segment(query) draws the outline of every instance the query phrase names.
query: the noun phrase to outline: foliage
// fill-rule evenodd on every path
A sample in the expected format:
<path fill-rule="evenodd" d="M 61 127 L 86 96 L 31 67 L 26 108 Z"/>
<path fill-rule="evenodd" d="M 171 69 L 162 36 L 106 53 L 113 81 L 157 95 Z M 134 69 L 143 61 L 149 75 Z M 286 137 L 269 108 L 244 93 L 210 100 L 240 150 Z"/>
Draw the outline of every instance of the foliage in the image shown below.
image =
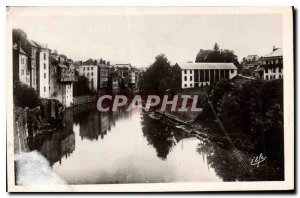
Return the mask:
<path fill-rule="evenodd" d="M 87 78 L 83 76 L 79 76 L 77 83 L 76 81 L 74 82 L 73 93 L 74 96 L 86 95 L 91 94 L 91 89 L 90 91 L 89 83 Z"/>
<path fill-rule="evenodd" d="M 13 42 L 15 43 L 19 43 L 24 44 L 27 38 L 27 34 L 21 29 L 13 29 Z"/>
<path fill-rule="evenodd" d="M 33 88 L 31 88 L 25 84 L 19 82 L 15 82 L 13 86 L 13 90 L 14 104 L 19 107 L 26 108 L 24 107 L 34 108 L 38 106 L 39 104 L 39 98 L 36 92 Z"/>
<path fill-rule="evenodd" d="M 161 55 L 156 56 L 153 64 L 142 73 L 143 77 L 141 81 L 141 88 L 142 92 L 147 93 L 164 93 L 166 90 L 170 89 L 174 92 L 178 91 L 180 89 L 181 75 L 181 71 L 178 65 L 171 66 L 167 58 L 164 54 L 159 54 Z"/>
<path fill-rule="evenodd" d="M 209 97 L 217 113 L 225 128 L 230 133 L 236 133 L 240 134 L 248 141 L 255 145 L 255 149 L 254 152 L 261 152 L 273 159 L 277 159 L 278 166 L 282 166 L 281 161 L 283 157 L 283 142 L 284 138 L 283 129 L 283 81 L 279 78 L 278 80 L 268 81 L 254 80 L 256 81 L 250 81 L 238 86 L 232 86 L 228 81 L 219 82 L 213 89 Z M 212 121 L 215 119 L 211 112 L 210 106 L 205 104 L 202 115 L 198 117 L 198 120 L 207 121 Z"/>
<path fill-rule="evenodd" d="M 234 63 L 236 67 L 237 66 L 240 71 L 241 69 L 241 67 L 238 61 L 238 59 L 233 50 L 225 49 L 220 49 L 219 45 L 216 42 L 212 50 L 208 50 L 200 49 L 198 53 L 197 54 L 195 62 L 217 62 Z"/>

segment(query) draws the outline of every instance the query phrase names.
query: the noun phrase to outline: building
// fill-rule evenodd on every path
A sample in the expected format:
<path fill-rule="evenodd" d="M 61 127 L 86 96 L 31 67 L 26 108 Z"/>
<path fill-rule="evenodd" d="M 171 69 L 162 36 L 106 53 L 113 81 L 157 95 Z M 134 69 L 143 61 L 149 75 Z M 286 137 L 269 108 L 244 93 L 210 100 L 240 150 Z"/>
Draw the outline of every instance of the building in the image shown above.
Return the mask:
<path fill-rule="evenodd" d="M 182 83 L 181 87 L 184 88 L 192 88 L 205 86 L 221 80 L 222 79 L 231 79 L 237 75 L 237 67 L 232 63 L 206 63 L 202 62 L 204 63 L 186 63 L 178 64 L 182 71 Z"/>
<path fill-rule="evenodd" d="M 243 58 L 243 62 L 242 63 L 243 69 L 249 70 L 253 70 L 254 69 L 259 65 L 259 61 L 260 57 L 257 55 L 248 55 L 247 57 Z"/>
<path fill-rule="evenodd" d="M 109 67 L 107 65 L 103 64 L 101 64 L 100 66 L 99 64 L 100 80 L 100 84 L 99 88 L 102 89 L 106 89 L 108 85 L 108 81 Z"/>
<path fill-rule="evenodd" d="M 29 39 L 27 39 L 24 44 L 23 47 L 24 51 L 31 57 L 28 62 L 30 69 L 30 76 L 31 82 L 30 86 L 36 90 L 37 92 L 37 59 L 38 51 L 39 47 L 37 46 L 35 42 Z"/>
<path fill-rule="evenodd" d="M 87 61 L 89 62 L 84 62 L 83 65 L 79 66 L 79 74 L 80 76 L 84 76 L 88 79 L 89 85 L 90 88 L 92 92 L 97 93 L 99 89 L 100 85 L 100 71 L 98 65 L 97 65 L 93 62 Z"/>
<path fill-rule="evenodd" d="M 49 73 L 50 79 L 50 98 L 55 99 L 62 103 L 64 107 L 68 107 L 72 106 L 73 102 L 73 81 L 75 81 L 75 71 L 64 57 L 59 56 L 55 50 L 50 56 L 50 69 Z"/>
<path fill-rule="evenodd" d="M 44 45 L 35 41 L 34 42 L 38 48 L 37 59 L 37 68 L 36 72 L 37 84 L 37 91 L 38 95 L 42 98 L 50 98 L 50 86 L 49 67 L 49 62 L 50 64 L 49 56 L 51 52 L 51 50 L 47 48 L 47 45 Z"/>
<path fill-rule="evenodd" d="M 266 80 L 276 79 L 280 79 L 283 78 L 283 53 L 282 48 L 275 48 L 275 45 L 272 52 L 262 57 L 261 61 L 260 70 L 258 71 L 260 75 L 260 78 L 262 78 Z"/>
<path fill-rule="evenodd" d="M 20 44 L 15 43 L 13 46 L 13 68 L 14 80 L 17 80 L 29 86 L 31 85 L 30 70 L 29 60 L 32 58 L 22 49 L 22 48 Z"/>
<path fill-rule="evenodd" d="M 119 87 L 123 89 L 126 88 L 128 88 L 130 83 L 132 82 L 132 77 L 130 76 L 132 67 L 130 63 L 128 64 L 115 64 L 116 70 L 118 72 L 119 80 Z"/>

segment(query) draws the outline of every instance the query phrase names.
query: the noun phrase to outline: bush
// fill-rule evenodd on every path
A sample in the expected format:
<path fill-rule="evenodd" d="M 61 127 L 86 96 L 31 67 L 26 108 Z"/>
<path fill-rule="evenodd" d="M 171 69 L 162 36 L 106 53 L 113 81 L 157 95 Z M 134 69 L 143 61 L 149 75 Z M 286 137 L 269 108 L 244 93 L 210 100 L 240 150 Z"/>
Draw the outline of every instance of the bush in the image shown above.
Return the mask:
<path fill-rule="evenodd" d="M 35 90 L 24 84 L 19 82 L 16 82 L 13 87 L 13 93 L 14 105 L 24 108 L 26 107 L 33 108 L 37 107 L 39 104 L 39 98 Z"/>

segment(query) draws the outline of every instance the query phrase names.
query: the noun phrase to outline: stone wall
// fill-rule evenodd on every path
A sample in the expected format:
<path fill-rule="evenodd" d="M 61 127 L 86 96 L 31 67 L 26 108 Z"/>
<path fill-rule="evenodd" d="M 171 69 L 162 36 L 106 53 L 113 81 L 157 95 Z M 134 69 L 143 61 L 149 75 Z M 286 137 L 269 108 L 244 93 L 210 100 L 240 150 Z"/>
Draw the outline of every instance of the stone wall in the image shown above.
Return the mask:
<path fill-rule="evenodd" d="M 51 131 L 54 128 L 62 127 L 63 125 L 62 120 L 64 109 L 62 105 L 56 100 L 42 99 L 39 107 L 31 109 L 28 108 L 14 107 L 14 151 L 16 155 L 21 152 L 25 152 L 29 151 L 28 140 L 30 138 L 32 138 L 39 134 Z"/>

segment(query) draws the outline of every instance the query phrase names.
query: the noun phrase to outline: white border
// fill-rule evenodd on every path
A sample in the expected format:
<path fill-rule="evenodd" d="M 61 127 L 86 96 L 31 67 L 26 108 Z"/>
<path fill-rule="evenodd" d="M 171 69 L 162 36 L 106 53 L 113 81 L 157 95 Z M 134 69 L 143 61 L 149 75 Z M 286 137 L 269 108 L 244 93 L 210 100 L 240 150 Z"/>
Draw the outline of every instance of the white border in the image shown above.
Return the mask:
<path fill-rule="evenodd" d="M 51 186 L 51 191 L 61 191 L 104 192 L 142 192 L 153 191 L 157 192 L 176 191 L 230 191 L 235 190 L 239 191 L 244 190 L 288 190 L 294 188 L 294 88 L 293 55 L 293 28 L 292 11 L 290 7 L 225 7 L 174 7 L 104 7 L 102 13 L 106 14 L 129 15 L 159 14 L 160 15 L 179 14 L 191 14 L 195 15 L 210 14 L 254 14 L 278 13 L 283 15 L 283 34 L 284 74 L 284 113 L 285 149 L 285 181 L 273 182 L 220 182 L 216 183 L 212 182 L 177 183 L 149 184 L 112 184 L 90 185 L 69 185 L 66 189 L 65 186 Z M 12 67 L 9 65 L 12 65 L 11 28 L 9 21 L 14 14 L 19 14 L 19 12 L 10 14 L 7 20 L 6 37 L 6 50 L 7 54 L 6 71 L 7 77 L 6 81 L 7 107 L 7 158 L 8 190 L 17 192 L 26 191 L 49 191 L 49 186 L 14 186 L 14 179 L 13 161 L 14 157 L 13 149 L 12 106 Z M 62 13 L 65 15 L 100 14 L 89 10 L 87 8 L 79 8 L 73 7 Z M 55 8 L 51 13 L 60 14 L 59 8 Z M 29 9 L 27 8 L 18 8 L 21 9 Z M 35 14 L 35 11 L 30 14 Z"/>

